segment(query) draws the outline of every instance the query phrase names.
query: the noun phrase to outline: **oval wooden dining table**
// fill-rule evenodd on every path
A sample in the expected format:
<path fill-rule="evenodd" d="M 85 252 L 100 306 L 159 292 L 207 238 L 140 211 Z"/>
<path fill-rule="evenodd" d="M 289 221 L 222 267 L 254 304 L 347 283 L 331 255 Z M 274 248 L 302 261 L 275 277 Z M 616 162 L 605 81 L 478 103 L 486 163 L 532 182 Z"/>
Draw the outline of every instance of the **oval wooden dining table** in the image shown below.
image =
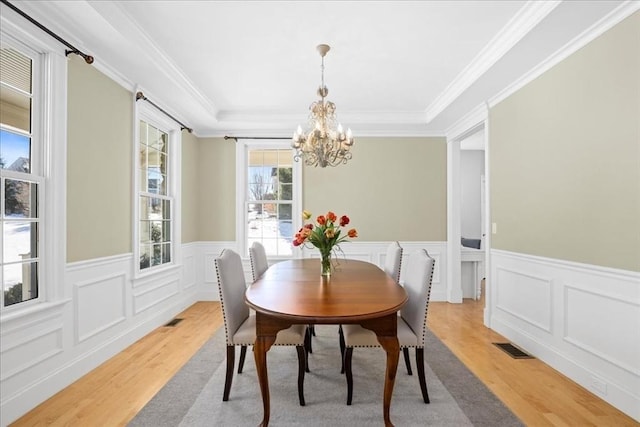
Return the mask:
<path fill-rule="evenodd" d="M 340 259 L 330 278 L 320 277 L 320 259 L 296 259 L 276 263 L 248 288 L 245 295 L 245 301 L 256 313 L 256 340 L 254 346 L 254 355 L 263 403 L 263 419 L 260 425 L 267 426 L 270 418 L 270 400 L 267 370 L 267 352 L 275 341 L 277 332 L 294 324 L 358 324 L 376 333 L 379 342 L 386 353 L 386 372 L 383 397 L 383 417 L 386 426 L 392 426 L 389 412 L 399 357 L 399 345 L 397 337 L 397 312 L 406 302 L 408 298 L 404 289 L 376 265 L 358 260 Z"/>

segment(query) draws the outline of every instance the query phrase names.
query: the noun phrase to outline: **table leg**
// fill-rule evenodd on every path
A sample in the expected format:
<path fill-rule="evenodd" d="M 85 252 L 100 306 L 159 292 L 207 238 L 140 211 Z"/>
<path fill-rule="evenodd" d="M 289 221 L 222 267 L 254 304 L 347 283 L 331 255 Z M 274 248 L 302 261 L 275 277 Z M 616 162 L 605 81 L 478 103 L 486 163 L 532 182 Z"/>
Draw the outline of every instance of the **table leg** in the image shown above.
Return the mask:
<path fill-rule="evenodd" d="M 383 412 L 385 426 L 393 426 L 393 425 L 390 419 L 390 406 L 395 380 L 399 358 L 399 343 L 397 337 L 384 337 L 378 336 L 378 340 L 385 351 L 387 355 L 386 374 L 384 387 Z"/>
<path fill-rule="evenodd" d="M 291 326 L 291 322 L 281 321 L 258 312 L 256 314 L 256 340 L 254 344 L 254 356 L 256 367 L 263 403 L 263 419 L 260 426 L 267 427 L 269 423 L 270 413 L 270 397 L 267 370 L 267 353 L 276 340 L 277 332 Z"/>
<path fill-rule="evenodd" d="M 275 337 L 265 336 L 261 336 L 256 338 L 254 346 L 254 356 L 259 383 L 263 402 L 263 419 L 260 426 L 264 427 L 268 426 L 270 415 L 270 397 L 267 370 L 267 362 L 266 353 L 275 341 Z"/>
<path fill-rule="evenodd" d="M 386 427 L 394 426 L 390 419 L 390 407 L 395 381 L 400 352 L 399 343 L 397 336 L 397 314 L 393 314 L 379 319 L 373 319 L 360 324 L 365 328 L 371 330 L 376 333 L 377 338 L 382 347 L 385 351 L 387 356 L 386 371 L 383 400 L 383 416 Z"/>

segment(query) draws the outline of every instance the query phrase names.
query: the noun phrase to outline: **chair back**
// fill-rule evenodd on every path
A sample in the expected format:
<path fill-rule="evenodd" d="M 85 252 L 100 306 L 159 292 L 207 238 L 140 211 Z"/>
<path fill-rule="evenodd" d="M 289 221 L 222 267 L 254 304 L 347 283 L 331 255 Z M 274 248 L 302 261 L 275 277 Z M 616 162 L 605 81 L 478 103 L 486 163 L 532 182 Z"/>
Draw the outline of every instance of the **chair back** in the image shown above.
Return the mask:
<path fill-rule="evenodd" d="M 407 263 L 405 275 L 404 287 L 408 295 L 408 301 L 402 308 L 400 312 L 401 316 L 410 327 L 416 335 L 418 339 L 418 347 L 424 347 L 428 305 L 430 296 L 435 260 L 429 256 L 426 250 L 422 249 L 411 255 Z"/>
<path fill-rule="evenodd" d="M 387 249 L 386 253 L 384 269 L 387 274 L 393 278 L 396 283 L 399 283 L 400 279 L 401 267 L 401 263 L 403 250 L 397 241 L 390 243 Z"/>
<path fill-rule="evenodd" d="M 234 345 L 232 338 L 234 334 L 242 324 L 249 316 L 249 309 L 244 300 L 244 296 L 246 288 L 246 284 L 240 255 L 234 251 L 229 249 L 224 249 L 220 256 L 214 260 L 217 274 L 217 282 L 225 329 L 226 341 L 227 345 Z"/>
<path fill-rule="evenodd" d="M 265 248 L 262 244 L 258 242 L 254 242 L 249 249 L 251 264 L 252 271 L 253 281 L 256 281 L 268 268 L 268 262 Z"/>

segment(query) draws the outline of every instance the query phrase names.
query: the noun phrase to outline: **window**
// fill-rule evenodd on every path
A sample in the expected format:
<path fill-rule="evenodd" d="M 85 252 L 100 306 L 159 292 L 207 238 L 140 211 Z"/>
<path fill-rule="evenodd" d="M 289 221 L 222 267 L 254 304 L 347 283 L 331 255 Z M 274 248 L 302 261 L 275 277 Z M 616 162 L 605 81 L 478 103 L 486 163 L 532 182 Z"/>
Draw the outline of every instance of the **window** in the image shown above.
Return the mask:
<path fill-rule="evenodd" d="M 41 217 L 39 196 L 44 180 L 34 154 L 38 152 L 33 145 L 39 144 L 34 139 L 34 103 L 33 78 L 34 60 L 28 54 L 10 46 L 3 44 L 0 51 L 0 219 L 2 228 L 1 239 L 1 254 L 2 306 L 6 307 L 36 299 L 40 296 L 40 265 Z"/>
<path fill-rule="evenodd" d="M 292 237 L 300 224 L 299 215 L 294 213 L 299 211 L 297 200 L 299 168 L 294 166 L 293 153 L 288 142 L 265 145 L 245 144 L 243 148 L 244 159 L 242 170 L 245 175 L 240 181 L 244 185 L 239 195 L 243 196 L 241 209 L 244 214 L 243 228 L 240 230 L 245 251 L 256 241 L 262 243 L 269 256 L 291 257 L 293 253 L 292 248 Z"/>
<path fill-rule="evenodd" d="M 173 251 L 172 231 L 173 227 L 172 218 L 173 200 L 170 182 L 169 165 L 172 154 L 170 147 L 170 136 L 168 132 L 164 131 L 145 120 L 140 120 L 138 135 L 138 175 L 139 179 L 138 212 L 138 246 L 141 271 L 160 265 L 171 263 Z"/>

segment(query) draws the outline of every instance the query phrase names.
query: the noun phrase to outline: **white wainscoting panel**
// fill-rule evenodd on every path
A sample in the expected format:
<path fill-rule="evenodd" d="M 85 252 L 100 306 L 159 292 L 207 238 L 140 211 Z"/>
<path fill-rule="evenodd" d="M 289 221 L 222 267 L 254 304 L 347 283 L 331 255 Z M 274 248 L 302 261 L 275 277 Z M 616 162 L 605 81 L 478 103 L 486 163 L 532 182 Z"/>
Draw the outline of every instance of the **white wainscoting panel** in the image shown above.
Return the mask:
<path fill-rule="evenodd" d="M 125 273 L 120 272 L 107 276 L 94 278 L 74 284 L 74 303 L 76 332 L 75 337 L 77 342 L 82 342 L 117 324 L 126 320 L 126 310 L 125 289 L 127 277 Z M 93 304 L 92 301 L 100 301 L 100 304 Z"/>
<path fill-rule="evenodd" d="M 11 345 L 3 346 L 1 354 L 3 369 L 0 378 L 1 381 L 5 381 L 62 352 L 63 350 L 62 329 L 62 323 L 51 318 L 52 322 L 48 327 L 43 329 L 37 333 L 25 336 Z"/>
<path fill-rule="evenodd" d="M 492 253 L 490 293 L 490 327 L 533 355 L 640 422 L 640 273 L 504 251 L 493 249 Z"/>
<path fill-rule="evenodd" d="M 494 292 L 497 309 L 521 321 L 538 328 L 551 334 L 551 279 L 544 277 L 536 276 L 530 273 L 525 273 L 503 268 L 497 268 Z"/>
<path fill-rule="evenodd" d="M 187 248 L 183 247 L 183 285 L 184 289 L 189 289 L 195 287 L 197 284 L 196 259 L 196 255 L 191 245 L 188 249 L 189 253 L 185 253 Z"/>
<path fill-rule="evenodd" d="M 64 291 L 65 299 L 28 306 L 22 311 L 3 313 L 0 330 L 2 369 L 0 377 L 0 426 L 6 426 L 42 402 L 141 338 L 168 321 L 199 299 L 199 268 L 200 244 L 194 243 L 183 246 L 181 262 L 153 273 L 133 279 L 134 262 L 132 253 L 73 263 L 66 265 Z"/>
<path fill-rule="evenodd" d="M 218 242 L 200 242 L 199 247 L 199 258 L 201 262 L 197 263 L 196 267 L 199 272 L 202 279 L 200 286 L 199 299 L 205 301 L 219 301 L 219 297 L 217 287 L 217 275 L 215 269 L 215 259 L 221 254 L 224 249 L 230 249 L 239 252 L 237 242 L 225 241 Z M 247 257 L 243 257 L 243 264 L 245 272 L 245 279 L 250 281 L 251 275 L 250 263 Z"/>
<path fill-rule="evenodd" d="M 571 285 L 565 285 L 566 322 L 565 327 L 565 340 L 577 347 L 600 358 L 633 374 L 640 375 L 640 321 L 628 322 L 640 313 L 640 304 L 636 301 L 631 301 L 612 296 L 606 292 L 593 292 Z M 603 321 L 601 316 L 591 311 L 592 307 L 598 307 L 598 313 L 605 313 L 616 314 Z"/>
<path fill-rule="evenodd" d="M 176 269 L 171 269 L 136 280 L 133 291 L 133 302 L 134 314 L 139 314 L 145 311 L 162 304 L 171 298 L 178 295 L 180 288 L 180 272 Z"/>

